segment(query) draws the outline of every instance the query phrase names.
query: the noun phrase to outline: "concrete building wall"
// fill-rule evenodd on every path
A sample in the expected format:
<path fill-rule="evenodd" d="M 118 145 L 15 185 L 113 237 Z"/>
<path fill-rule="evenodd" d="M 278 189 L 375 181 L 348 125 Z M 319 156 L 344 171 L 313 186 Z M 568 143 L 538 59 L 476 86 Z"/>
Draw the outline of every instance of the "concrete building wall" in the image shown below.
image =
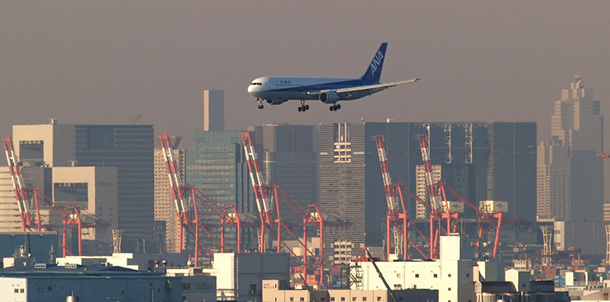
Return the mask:
<path fill-rule="evenodd" d="M 43 124 L 37 125 L 13 125 L 13 140 L 15 152 L 22 161 L 28 160 L 26 155 L 21 159 L 21 146 L 25 144 L 37 144 L 42 143 L 43 153 L 43 160 L 45 164 L 51 167 L 70 166 L 76 158 L 75 149 L 75 125 Z"/>
<path fill-rule="evenodd" d="M 89 254 L 108 253 L 112 252 L 112 234 L 111 230 L 118 228 L 118 190 L 117 167 L 55 167 L 52 169 L 53 175 L 53 199 L 61 206 L 78 206 L 82 211 L 82 217 L 86 220 L 85 214 L 87 213 L 95 215 L 110 225 L 107 229 L 82 229 L 83 240 L 99 240 L 105 243 L 103 250 L 98 251 L 98 247 L 92 246 Z M 56 196 L 62 188 L 69 188 L 78 184 L 85 184 L 87 192 L 87 201 L 78 201 L 76 194 L 72 194 L 73 200 L 64 200 L 60 201 Z"/>
<path fill-rule="evenodd" d="M 595 256 L 600 256 L 602 259 L 605 254 L 606 244 L 605 227 L 603 221 L 554 221 L 554 243 L 557 250 L 564 251 L 571 247 L 581 248 L 583 255 Z"/>
<path fill-rule="evenodd" d="M 5 277 L 0 278 L 0 289 L 3 293 L 3 299 L 11 299 L 5 301 L 64 301 L 71 292 L 82 301 L 103 301 L 107 300 L 150 301 L 158 302 L 167 301 L 182 301 L 182 286 L 180 278 L 164 277 L 153 277 L 89 276 L 85 278 L 74 276 L 50 276 L 22 277 L 21 278 Z"/>
<path fill-rule="evenodd" d="M 361 290 L 339 289 L 319 290 L 313 289 L 311 293 L 307 290 L 286 290 L 278 280 L 263 280 L 263 302 L 293 301 L 291 302 L 312 301 L 316 300 L 320 302 L 337 301 L 335 302 L 344 301 L 375 301 L 390 302 L 394 300 L 386 289 L 380 290 Z M 438 301 L 438 291 L 434 290 L 416 289 L 407 289 L 405 290 L 397 289 L 393 291 L 396 300 L 404 302 L 414 301 L 421 301 L 434 302 Z"/>
<path fill-rule="evenodd" d="M 288 254 L 276 254 L 244 253 L 240 254 L 230 253 L 214 253 L 214 268 L 217 279 L 217 300 L 229 300 L 234 299 L 239 301 L 262 300 L 263 284 L 263 280 L 268 279 L 274 279 L 286 284 L 289 282 L 290 259 Z"/>

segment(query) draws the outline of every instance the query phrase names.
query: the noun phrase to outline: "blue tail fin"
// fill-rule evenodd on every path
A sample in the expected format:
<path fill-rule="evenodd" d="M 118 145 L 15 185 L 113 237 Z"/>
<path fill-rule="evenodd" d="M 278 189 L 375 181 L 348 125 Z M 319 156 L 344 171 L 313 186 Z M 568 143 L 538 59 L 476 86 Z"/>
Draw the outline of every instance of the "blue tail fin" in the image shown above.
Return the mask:
<path fill-rule="evenodd" d="M 376 53 L 367 70 L 361 79 L 371 82 L 379 82 L 381 75 L 387 46 L 387 42 L 383 42 L 380 47 Z"/>

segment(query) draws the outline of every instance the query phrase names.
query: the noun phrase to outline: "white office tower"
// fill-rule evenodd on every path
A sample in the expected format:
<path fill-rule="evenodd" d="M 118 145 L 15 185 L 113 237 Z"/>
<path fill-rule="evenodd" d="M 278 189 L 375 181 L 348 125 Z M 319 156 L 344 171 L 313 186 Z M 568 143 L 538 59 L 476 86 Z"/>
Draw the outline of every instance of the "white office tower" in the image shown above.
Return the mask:
<path fill-rule="evenodd" d="M 224 90 L 211 90 L 204 90 L 204 106 L 203 110 L 204 116 L 204 131 L 224 131 Z"/>
<path fill-rule="evenodd" d="M 562 89 L 561 100 L 555 101 L 551 127 L 551 139 L 541 143 L 538 147 L 538 214 L 539 218 L 567 221 L 603 221 L 603 161 L 595 155 L 603 150 L 603 117 L 600 113 L 600 102 L 593 99 L 591 88 L 586 88 L 580 76 L 575 76 L 569 89 Z"/>

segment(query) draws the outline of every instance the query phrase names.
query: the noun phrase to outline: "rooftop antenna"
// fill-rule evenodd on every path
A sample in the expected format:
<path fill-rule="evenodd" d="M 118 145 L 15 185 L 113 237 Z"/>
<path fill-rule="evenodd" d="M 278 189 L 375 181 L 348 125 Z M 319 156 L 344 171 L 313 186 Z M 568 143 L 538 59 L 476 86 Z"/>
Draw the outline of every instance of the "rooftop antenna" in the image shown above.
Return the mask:
<path fill-rule="evenodd" d="M 138 114 L 133 120 L 132 123 L 132 125 L 137 125 L 138 121 L 143 118 L 142 114 Z"/>

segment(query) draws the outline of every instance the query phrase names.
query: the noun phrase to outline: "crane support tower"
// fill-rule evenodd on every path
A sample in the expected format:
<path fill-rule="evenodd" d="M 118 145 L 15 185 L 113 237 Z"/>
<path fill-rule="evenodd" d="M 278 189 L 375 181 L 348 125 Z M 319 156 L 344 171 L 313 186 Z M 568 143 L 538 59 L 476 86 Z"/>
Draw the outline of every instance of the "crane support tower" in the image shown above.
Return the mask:
<path fill-rule="evenodd" d="M 390 259 L 391 249 L 391 243 L 394 242 L 394 254 L 402 254 L 403 259 L 408 259 L 408 216 L 400 189 L 400 183 L 393 183 L 390 175 L 384 137 L 383 135 L 374 136 L 377 146 L 378 154 L 388 209 L 386 217 L 386 259 Z M 400 199 L 400 209 L 398 202 Z"/>
<path fill-rule="evenodd" d="M 67 248 L 66 240 L 68 228 L 77 228 L 78 255 L 82 257 L 82 228 L 98 228 L 105 229 L 110 225 L 94 216 L 96 215 L 87 214 L 91 222 L 83 222 L 81 212 L 79 208 L 73 206 L 61 207 L 48 197 L 36 187 L 28 187 L 25 185 L 21 171 L 21 166 L 15 154 L 12 140 L 8 137 L 3 137 L 3 143 L 10 172 L 16 199 L 21 216 L 23 231 L 36 227 L 37 231 L 46 230 L 62 230 L 62 240 L 61 244 L 64 258 L 67 254 L 73 255 Z M 40 211 L 40 203 L 49 208 L 49 217 L 43 221 Z M 30 205 L 35 206 L 36 220 L 32 219 L 30 212 Z M 51 216 L 61 220 L 62 224 L 51 224 Z"/>

